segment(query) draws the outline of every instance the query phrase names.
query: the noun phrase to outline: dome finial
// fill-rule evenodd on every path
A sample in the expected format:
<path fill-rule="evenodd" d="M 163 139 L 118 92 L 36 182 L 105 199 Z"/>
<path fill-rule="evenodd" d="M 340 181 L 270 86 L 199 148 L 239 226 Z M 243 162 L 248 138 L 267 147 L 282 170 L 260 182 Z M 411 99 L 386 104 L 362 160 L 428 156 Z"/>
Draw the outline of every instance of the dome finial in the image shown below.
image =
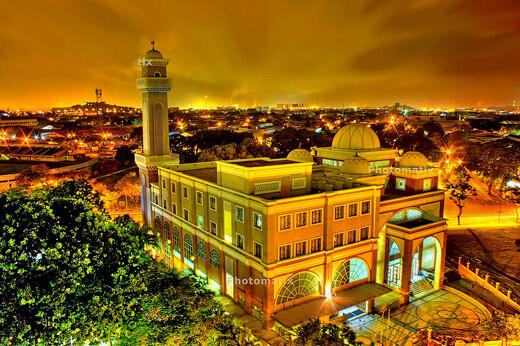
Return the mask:
<path fill-rule="evenodd" d="M 152 40 L 151 43 L 153 52 L 154 50 L 155 52 L 155 46 L 154 48 L 155 44 L 155 41 Z"/>

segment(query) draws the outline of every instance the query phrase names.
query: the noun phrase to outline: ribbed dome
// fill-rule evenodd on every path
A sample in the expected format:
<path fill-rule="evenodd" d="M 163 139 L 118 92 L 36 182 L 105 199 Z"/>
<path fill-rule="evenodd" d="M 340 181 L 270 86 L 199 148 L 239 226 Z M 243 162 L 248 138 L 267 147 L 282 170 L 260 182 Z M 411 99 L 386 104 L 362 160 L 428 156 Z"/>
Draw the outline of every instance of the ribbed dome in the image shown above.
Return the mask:
<path fill-rule="evenodd" d="M 163 59 L 163 57 L 161 53 L 158 50 L 152 49 L 145 54 L 145 58 L 152 59 Z"/>
<path fill-rule="evenodd" d="M 347 174 L 370 174 L 370 165 L 369 161 L 362 157 L 356 155 L 354 157 L 344 160 L 342 165 L 340 169 L 341 172 Z"/>
<path fill-rule="evenodd" d="M 420 167 L 427 167 L 428 165 L 428 161 L 424 155 L 422 153 L 414 151 L 409 151 L 404 154 L 401 158 L 399 162 L 399 166 L 402 167 L 413 167 L 411 168 Z"/>
<path fill-rule="evenodd" d="M 357 124 L 350 124 L 340 129 L 333 138 L 332 147 L 339 149 L 363 150 L 380 149 L 380 142 L 378 137 L 374 131 L 371 128 L 364 124 Z"/>
<path fill-rule="evenodd" d="M 308 151 L 304 149 L 294 149 L 288 154 L 287 159 L 294 161 L 309 162 L 313 162 L 313 155 Z"/>

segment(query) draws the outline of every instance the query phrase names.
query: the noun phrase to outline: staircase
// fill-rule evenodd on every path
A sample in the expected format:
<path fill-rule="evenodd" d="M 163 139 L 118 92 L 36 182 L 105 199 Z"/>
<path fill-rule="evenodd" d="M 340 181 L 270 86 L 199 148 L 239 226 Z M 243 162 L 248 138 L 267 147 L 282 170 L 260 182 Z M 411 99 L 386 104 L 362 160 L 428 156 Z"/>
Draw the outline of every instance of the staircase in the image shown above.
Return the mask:
<path fill-rule="evenodd" d="M 412 297 L 413 296 L 415 296 L 425 291 L 432 289 L 433 287 L 429 279 L 424 278 L 417 281 L 411 283 L 410 289 Z"/>

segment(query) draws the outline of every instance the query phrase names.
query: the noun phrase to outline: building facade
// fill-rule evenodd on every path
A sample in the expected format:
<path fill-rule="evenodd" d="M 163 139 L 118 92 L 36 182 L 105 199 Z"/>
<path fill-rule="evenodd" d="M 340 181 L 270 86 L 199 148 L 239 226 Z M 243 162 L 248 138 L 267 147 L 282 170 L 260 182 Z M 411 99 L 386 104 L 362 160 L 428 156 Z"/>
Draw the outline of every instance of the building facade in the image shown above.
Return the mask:
<path fill-rule="evenodd" d="M 142 179 L 144 220 L 151 224 L 161 246 L 156 258 L 181 271 L 190 271 L 205 279 L 210 287 L 233 300 L 262 321 L 267 328 L 276 328 L 281 331 L 297 326 L 312 318 L 331 319 L 352 319 L 374 310 L 377 298 L 390 292 L 398 292 L 398 303 L 406 304 L 416 288 L 441 289 L 443 280 L 446 239 L 446 222 L 443 218 L 444 192 L 437 187 L 438 170 L 429 164 L 422 154 L 415 152 L 405 153 L 398 163 L 394 150 L 381 148 L 376 134 L 366 125 L 352 124 L 339 131 L 331 148 L 315 148 L 316 156 L 303 149 L 294 150 L 284 159 L 264 158 L 184 164 L 169 160 L 163 128 L 167 127 L 166 94 L 170 84 L 165 80 L 166 72 L 163 56 L 153 50 L 146 54 L 152 62 L 143 64 L 143 78 L 137 83 L 143 94 L 143 115 L 144 133 L 143 154 L 136 157 Z"/>

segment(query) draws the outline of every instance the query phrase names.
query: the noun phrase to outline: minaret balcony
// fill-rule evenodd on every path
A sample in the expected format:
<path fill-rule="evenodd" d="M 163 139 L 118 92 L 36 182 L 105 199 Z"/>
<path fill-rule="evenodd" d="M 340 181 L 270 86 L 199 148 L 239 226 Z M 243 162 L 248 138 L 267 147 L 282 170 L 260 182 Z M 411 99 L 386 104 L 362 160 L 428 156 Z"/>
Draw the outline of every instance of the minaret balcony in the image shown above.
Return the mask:
<path fill-rule="evenodd" d="M 167 92 L 171 90 L 172 83 L 170 78 L 156 77 L 144 77 L 137 79 L 137 87 L 140 91 L 159 92 Z"/>

